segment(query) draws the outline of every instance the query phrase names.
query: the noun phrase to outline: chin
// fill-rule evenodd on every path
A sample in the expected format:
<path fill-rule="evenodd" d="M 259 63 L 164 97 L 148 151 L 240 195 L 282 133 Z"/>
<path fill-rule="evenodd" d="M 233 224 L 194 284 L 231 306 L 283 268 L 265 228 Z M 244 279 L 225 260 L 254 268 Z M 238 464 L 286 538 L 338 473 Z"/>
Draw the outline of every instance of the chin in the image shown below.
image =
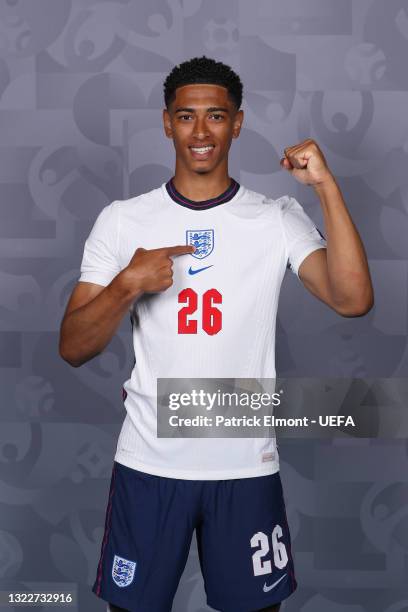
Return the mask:
<path fill-rule="evenodd" d="M 211 168 L 192 168 L 192 171 L 198 174 L 205 174 L 210 172 L 211 170 Z"/>
<path fill-rule="evenodd" d="M 210 172 L 210 169 L 200 169 L 195 171 L 197 172 L 195 173 L 201 174 L 205 174 Z"/>

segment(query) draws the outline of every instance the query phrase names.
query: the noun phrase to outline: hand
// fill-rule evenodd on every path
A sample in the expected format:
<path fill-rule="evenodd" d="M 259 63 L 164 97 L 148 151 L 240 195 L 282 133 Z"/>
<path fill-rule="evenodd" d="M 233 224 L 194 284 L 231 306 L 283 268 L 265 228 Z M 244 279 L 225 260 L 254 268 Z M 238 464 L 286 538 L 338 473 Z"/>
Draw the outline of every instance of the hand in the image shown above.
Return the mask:
<path fill-rule="evenodd" d="M 169 288 L 173 283 L 172 256 L 179 256 L 185 254 L 190 254 L 195 251 L 195 247 L 191 245 L 180 245 L 176 246 L 166 247 L 147 250 L 143 248 L 137 249 L 125 270 L 126 284 L 139 294 L 144 293 L 153 293 L 163 291 Z"/>
<path fill-rule="evenodd" d="M 288 170 L 299 182 L 308 185 L 318 185 L 334 179 L 329 169 L 325 158 L 321 150 L 315 141 L 311 139 L 307 139 L 301 143 L 284 149 L 285 157 L 280 160 L 280 166 Z"/>

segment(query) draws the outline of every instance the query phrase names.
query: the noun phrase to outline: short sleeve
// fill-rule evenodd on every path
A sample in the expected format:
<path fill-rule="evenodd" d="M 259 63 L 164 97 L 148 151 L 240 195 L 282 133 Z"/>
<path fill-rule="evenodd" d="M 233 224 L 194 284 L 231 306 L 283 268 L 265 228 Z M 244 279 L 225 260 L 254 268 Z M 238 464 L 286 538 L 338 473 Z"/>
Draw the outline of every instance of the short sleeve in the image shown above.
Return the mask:
<path fill-rule="evenodd" d="M 81 273 L 79 281 L 95 283 L 106 287 L 120 271 L 118 252 L 119 208 L 117 202 L 113 202 L 104 207 L 99 214 L 85 243 L 82 261 L 80 269 Z"/>
<path fill-rule="evenodd" d="M 311 218 L 305 212 L 303 208 L 295 198 L 286 196 L 281 201 L 281 216 L 287 249 L 288 255 L 288 268 L 299 277 L 298 272 L 301 262 L 312 252 L 320 248 L 327 248 L 327 243 L 325 238 L 315 225 Z"/>

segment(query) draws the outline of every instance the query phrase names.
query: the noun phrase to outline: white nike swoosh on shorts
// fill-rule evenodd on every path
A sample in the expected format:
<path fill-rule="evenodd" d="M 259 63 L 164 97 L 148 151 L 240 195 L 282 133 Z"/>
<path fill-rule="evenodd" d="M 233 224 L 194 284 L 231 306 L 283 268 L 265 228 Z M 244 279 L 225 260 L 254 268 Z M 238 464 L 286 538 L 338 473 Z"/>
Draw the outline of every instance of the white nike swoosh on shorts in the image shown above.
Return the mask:
<path fill-rule="evenodd" d="M 265 582 L 263 586 L 263 591 L 266 592 L 268 592 L 274 588 L 277 584 L 283 580 L 287 574 L 285 573 L 283 576 L 271 585 L 269 587 Z"/>

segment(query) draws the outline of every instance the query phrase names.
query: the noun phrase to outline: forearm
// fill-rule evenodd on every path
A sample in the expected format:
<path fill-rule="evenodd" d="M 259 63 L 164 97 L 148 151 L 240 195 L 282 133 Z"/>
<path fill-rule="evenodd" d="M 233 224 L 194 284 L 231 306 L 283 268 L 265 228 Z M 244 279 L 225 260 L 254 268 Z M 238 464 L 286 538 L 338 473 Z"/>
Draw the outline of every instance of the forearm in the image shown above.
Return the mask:
<path fill-rule="evenodd" d="M 119 326 L 122 319 L 132 303 L 141 294 L 135 288 L 130 289 L 126 282 L 125 271 L 121 271 L 92 301 L 68 314 L 64 319 L 61 327 L 60 346 L 60 353 L 63 358 L 74 367 L 78 367 L 103 351 L 112 338 Z"/>
<path fill-rule="evenodd" d="M 363 244 L 346 206 L 339 187 L 334 178 L 314 188 L 320 200 L 323 213 L 327 244 L 327 264 L 329 280 L 333 301 L 340 307 L 344 308 L 351 307 L 371 307 L 373 300 L 373 291 L 366 254 Z"/>

